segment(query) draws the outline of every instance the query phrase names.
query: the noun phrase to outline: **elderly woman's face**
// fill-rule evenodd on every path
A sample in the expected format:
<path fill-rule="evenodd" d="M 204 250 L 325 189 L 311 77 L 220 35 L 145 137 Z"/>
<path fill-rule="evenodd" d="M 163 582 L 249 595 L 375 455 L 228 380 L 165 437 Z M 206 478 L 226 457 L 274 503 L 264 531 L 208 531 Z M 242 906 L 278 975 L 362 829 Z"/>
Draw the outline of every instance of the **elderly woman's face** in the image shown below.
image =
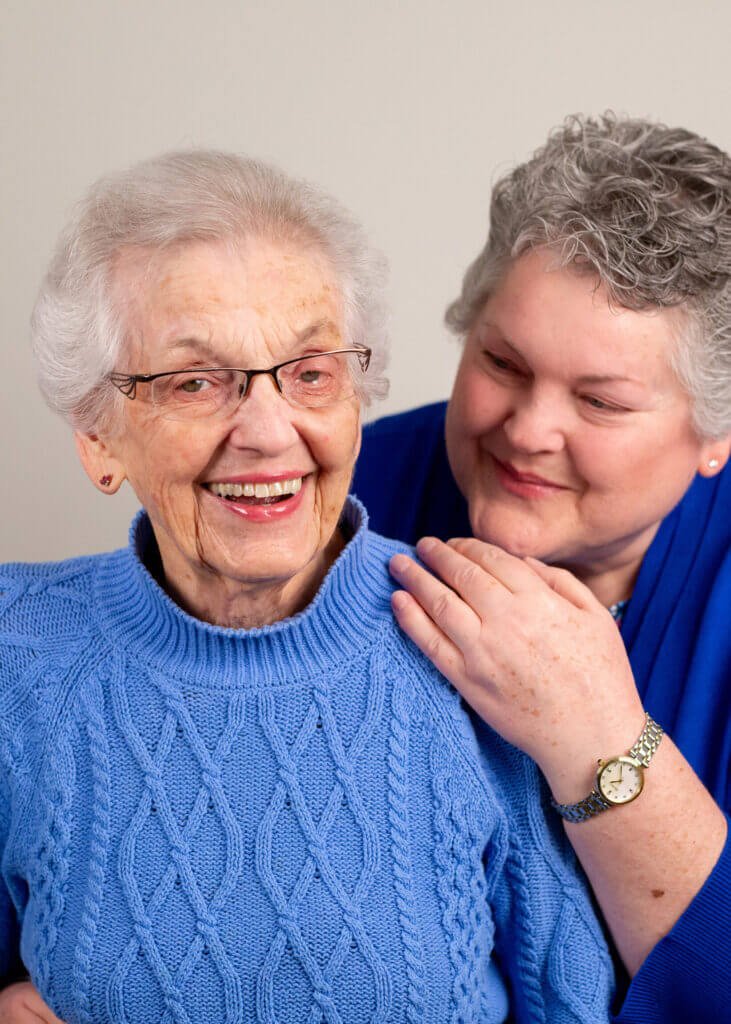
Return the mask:
<path fill-rule="evenodd" d="M 681 497 L 704 460 L 704 447 L 692 429 L 690 402 L 667 362 L 673 333 L 673 314 L 610 309 L 606 295 L 593 278 L 562 269 L 550 270 L 552 255 L 533 250 L 519 258 L 479 314 L 465 346 L 447 416 L 447 446 L 455 478 L 468 501 L 473 534 L 512 552 L 579 567 L 598 560 L 618 564 L 632 552 L 641 558 L 662 519 Z"/>
<path fill-rule="evenodd" d="M 140 384 L 134 401 L 124 400 L 117 432 L 107 443 L 152 520 L 167 576 L 179 580 L 197 571 L 229 581 L 284 581 L 315 569 L 336 529 L 360 443 L 360 406 L 355 396 L 322 408 L 293 408 L 277 391 L 271 376 L 253 377 L 247 395 L 236 411 L 225 417 L 180 422 L 168 418 L 150 399 L 150 385 Z M 317 253 L 255 240 L 239 255 L 208 244 L 189 245 L 164 254 L 133 253 L 121 260 L 115 278 L 116 294 L 123 304 L 130 345 L 120 360 L 119 370 L 132 373 L 155 373 L 199 367 L 267 368 L 298 356 L 347 347 L 343 332 L 343 310 L 338 286 L 326 260 Z M 211 485 L 259 484 L 259 495 L 231 500 Z M 281 481 L 302 482 L 295 497 L 265 496 L 262 488 Z"/>

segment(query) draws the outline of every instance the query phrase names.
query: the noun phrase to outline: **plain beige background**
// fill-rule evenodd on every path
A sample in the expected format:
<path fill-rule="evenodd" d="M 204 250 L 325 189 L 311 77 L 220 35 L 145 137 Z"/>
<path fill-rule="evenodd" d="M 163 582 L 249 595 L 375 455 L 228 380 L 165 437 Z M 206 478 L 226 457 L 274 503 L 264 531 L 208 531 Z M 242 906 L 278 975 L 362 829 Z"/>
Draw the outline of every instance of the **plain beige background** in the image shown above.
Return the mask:
<path fill-rule="evenodd" d="M 28 318 L 48 256 L 71 206 L 91 181 L 105 172 L 166 149 L 207 144 L 259 156 L 321 183 L 353 209 L 391 261 L 393 309 L 392 391 L 380 411 L 394 411 L 447 396 L 459 353 L 442 324 L 443 309 L 457 291 L 463 270 L 483 242 L 490 187 L 495 175 L 529 154 L 568 112 L 612 109 L 690 127 L 731 151 L 729 64 L 731 5 L 727 0 L 605 0 L 451 0 L 266 0 L 5 0 L 1 17 L 3 318 L 0 469 L 4 482 L 0 561 L 54 559 L 123 545 L 136 502 L 129 489 L 110 499 L 96 492 L 80 470 L 69 428 L 46 410 L 37 392 L 28 344 Z"/>

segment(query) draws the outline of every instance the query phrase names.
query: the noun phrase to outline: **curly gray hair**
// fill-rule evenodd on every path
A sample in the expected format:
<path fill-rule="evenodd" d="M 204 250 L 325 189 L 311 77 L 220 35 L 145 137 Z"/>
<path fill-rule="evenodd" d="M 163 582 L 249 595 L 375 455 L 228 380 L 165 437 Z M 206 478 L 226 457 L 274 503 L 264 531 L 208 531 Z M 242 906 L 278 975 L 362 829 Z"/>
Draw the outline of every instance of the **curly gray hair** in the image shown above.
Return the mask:
<path fill-rule="evenodd" d="M 122 397 L 106 378 L 115 369 L 125 336 L 124 316 L 112 300 L 112 271 L 118 252 L 129 247 L 162 249 L 192 241 L 235 242 L 254 236 L 315 247 L 329 259 L 341 286 L 347 344 L 372 348 L 371 368 L 363 378 L 355 377 L 360 398 L 366 403 L 387 393 L 385 370 L 388 354 L 387 306 L 384 295 L 387 276 L 385 258 L 370 246 L 360 225 L 339 203 L 313 185 L 291 178 L 265 163 L 219 151 L 193 150 L 162 155 L 97 181 L 77 206 L 59 241 L 36 302 L 32 318 L 32 342 L 38 365 L 40 388 L 49 406 L 79 429 L 92 432 L 110 428 Z"/>
<path fill-rule="evenodd" d="M 489 234 L 485 247 L 465 273 L 461 296 L 447 309 L 446 322 L 457 334 L 466 334 L 512 260 L 531 247 L 549 246 L 556 251 L 558 264 L 596 275 L 616 305 L 635 310 L 678 307 L 682 326 L 669 359 L 678 379 L 691 397 L 695 429 L 702 438 L 721 438 L 731 432 L 731 161 L 726 153 L 690 131 L 608 113 L 596 119 L 576 115 L 568 118 L 532 157 L 499 180 L 492 191 Z"/>

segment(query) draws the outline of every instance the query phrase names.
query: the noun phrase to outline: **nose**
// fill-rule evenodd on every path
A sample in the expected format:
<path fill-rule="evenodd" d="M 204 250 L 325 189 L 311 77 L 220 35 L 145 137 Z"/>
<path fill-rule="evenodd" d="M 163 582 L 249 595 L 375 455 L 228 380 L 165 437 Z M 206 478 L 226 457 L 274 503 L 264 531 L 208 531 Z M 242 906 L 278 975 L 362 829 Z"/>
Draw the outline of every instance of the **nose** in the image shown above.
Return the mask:
<path fill-rule="evenodd" d="M 515 400 L 503 422 L 503 429 L 510 443 L 515 450 L 535 454 L 561 451 L 565 444 L 565 413 L 556 399 L 534 388 L 529 391 L 516 394 Z"/>
<path fill-rule="evenodd" d="M 248 389 L 232 417 L 232 426 L 228 441 L 239 449 L 249 449 L 265 455 L 275 455 L 287 450 L 298 442 L 300 436 L 294 422 L 295 411 L 279 392 L 273 379 L 264 374 L 251 377 Z"/>

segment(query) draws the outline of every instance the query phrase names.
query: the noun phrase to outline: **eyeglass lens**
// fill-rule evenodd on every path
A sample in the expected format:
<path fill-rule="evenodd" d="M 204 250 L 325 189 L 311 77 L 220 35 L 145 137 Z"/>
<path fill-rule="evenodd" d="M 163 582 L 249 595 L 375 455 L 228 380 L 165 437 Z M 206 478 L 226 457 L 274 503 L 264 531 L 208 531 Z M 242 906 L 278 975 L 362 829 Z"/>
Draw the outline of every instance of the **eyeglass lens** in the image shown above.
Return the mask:
<path fill-rule="evenodd" d="M 225 413 L 235 408 L 247 390 L 247 374 L 240 370 L 215 369 L 211 370 L 190 370 L 159 377 L 151 382 L 153 402 L 171 419 L 196 419 Z M 319 353 L 280 367 L 275 373 L 282 396 L 294 406 L 319 407 L 340 401 L 354 394 L 352 374 L 348 360 L 357 358 L 346 354 Z M 252 386 L 257 375 L 251 374 L 248 381 L 248 387 Z"/>

